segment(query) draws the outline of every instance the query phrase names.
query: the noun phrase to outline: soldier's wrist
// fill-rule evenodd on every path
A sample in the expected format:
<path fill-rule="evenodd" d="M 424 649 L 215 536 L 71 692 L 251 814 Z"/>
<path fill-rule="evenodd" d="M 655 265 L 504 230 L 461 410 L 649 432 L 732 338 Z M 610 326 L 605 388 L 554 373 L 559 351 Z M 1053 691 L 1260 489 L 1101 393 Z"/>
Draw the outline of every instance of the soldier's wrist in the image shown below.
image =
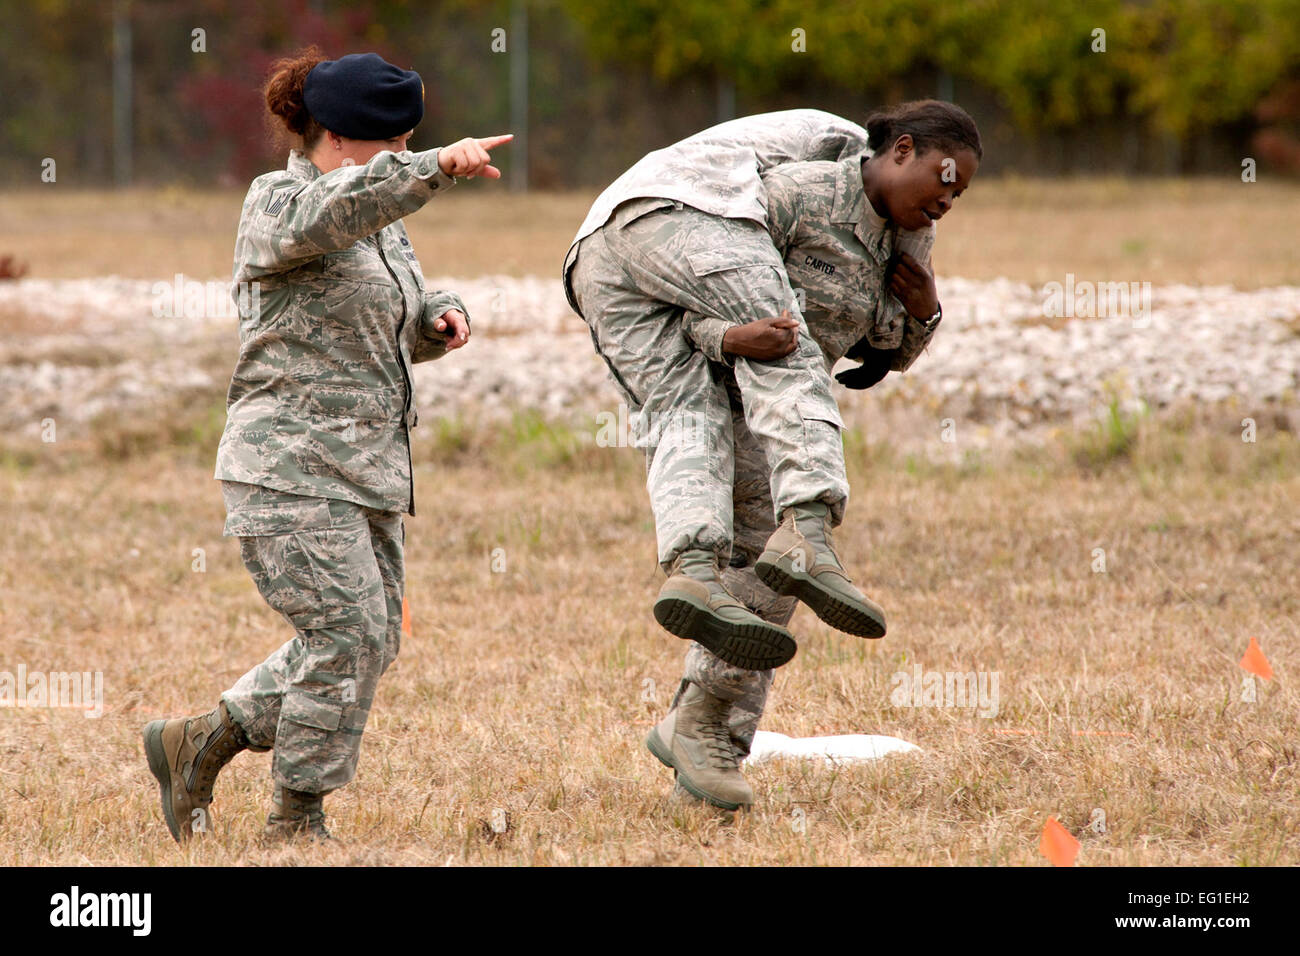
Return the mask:
<path fill-rule="evenodd" d="M 455 185 L 457 179 L 444 171 L 440 164 L 440 148 L 434 148 L 417 154 L 414 169 L 414 174 L 416 178 L 426 182 L 431 190 L 436 191 L 449 188 Z"/>
<path fill-rule="evenodd" d="M 736 349 L 737 337 L 743 337 L 744 332 L 740 331 L 741 327 L 737 326 L 733 326 L 726 329 L 723 334 L 721 342 L 721 351 L 725 354 L 737 354 Z"/>
<path fill-rule="evenodd" d="M 688 312 L 684 319 L 684 330 L 687 338 L 711 361 L 732 364 L 732 360 L 726 353 L 725 341 L 730 325 L 724 321 L 713 317 Z"/>
<path fill-rule="evenodd" d="M 908 311 L 912 318 L 921 323 L 927 333 L 932 332 L 938 325 L 942 317 L 941 303 L 936 302 L 934 309 L 930 312 L 920 315 L 916 315 Z"/>
<path fill-rule="evenodd" d="M 734 366 L 736 356 L 742 354 L 738 349 L 738 342 L 743 342 L 745 334 L 742 326 L 733 326 L 726 327 L 719 340 L 719 355 L 716 359 L 729 366 Z"/>

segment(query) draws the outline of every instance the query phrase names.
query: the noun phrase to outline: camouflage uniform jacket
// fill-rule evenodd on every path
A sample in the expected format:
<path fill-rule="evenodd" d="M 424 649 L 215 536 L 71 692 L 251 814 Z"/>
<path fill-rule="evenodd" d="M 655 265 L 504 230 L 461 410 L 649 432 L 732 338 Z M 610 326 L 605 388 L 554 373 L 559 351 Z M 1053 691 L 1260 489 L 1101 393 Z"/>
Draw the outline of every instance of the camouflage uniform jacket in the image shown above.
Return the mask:
<path fill-rule="evenodd" d="M 575 259 L 577 243 L 607 222 L 616 207 L 629 199 L 646 198 L 673 199 L 719 217 L 751 219 L 766 226 L 766 208 L 759 174 L 781 163 L 816 160 L 836 160 L 865 151 L 868 137 L 864 128 L 833 114 L 809 108 L 761 114 L 736 119 L 711 127 L 669 146 L 647 154 L 612 183 L 597 198 L 569 248 L 563 270 L 566 278 Z"/>
<path fill-rule="evenodd" d="M 934 223 L 921 230 L 900 230 L 877 214 L 865 194 L 860 164 L 870 153 L 836 162 L 808 162 L 783 165 L 770 170 L 762 177 L 767 196 L 768 229 L 778 250 L 783 254 L 786 272 L 800 303 L 809 330 L 831 366 L 864 335 L 873 348 L 898 351 L 890 368 L 904 372 L 922 351 L 934 331 L 927 333 L 923 323 L 911 317 L 885 286 L 886 270 L 895 249 L 905 251 L 929 268 L 935 232 Z"/>
<path fill-rule="evenodd" d="M 301 495 L 346 500 L 374 509 L 415 513 L 408 430 L 416 425 L 411 365 L 445 355 L 445 338 L 431 324 L 450 308 L 466 309 L 456 293 L 428 290 L 402 220 L 456 181 L 439 170 L 436 149 L 419 152 L 383 150 L 364 165 L 343 167 L 323 175 L 301 150 L 292 150 L 286 169 L 256 177 L 244 201 L 235 248 L 232 296 L 256 282 L 257 297 L 245 295 L 241 304 L 239 356 L 227 396 L 227 420 L 218 451 L 215 477 Z"/>
<path fill-rule="evenodd" d="M 579 312 L 568 281 L 579 242 L 607 222 L 616 208 L 631 199 L 658 198 L 680 202 L 719 217 L 754 220 L 769 230 L 785 258 L 792 287 L 802 291 L 813 312 L 806 317 L 811 334 L 821 344 L 836 343 L 826 354 L 831 365 L 859 338 L 866 336 L 873 347 L 888 349 L 902 346 L 892 368 L 901 372 L 910 366 L 931 338 L 919 321 L 908 318 L 900 302 L 883 289 L 884 267 L 896 243 L 928 266 L 935 226 L 920 231 L 895 230 L 877 215 L 866 199 L 859 174 L 855 183 L 844 174 L 871 156 L 866 130 L 837 115 L 809 108 L 753 115 L 714 126 L 663 149 L 649 153 L 610 185 L 597 199 L 570 247 L 562 270 L 571 308 Z M 770 173 L 785 164 L 817 162 L 838 163 L 841 172 L 833 182 L 822 174 L 804 171 L 804 185 L 817 192 L 804 203 L 790 195 L 788 176 L 777 181 L 782 192 L 781 223 L 773 223 L 769 208 Z M 727 361 L 720 351 L 725 324 L 693 313 L 687 317 L 688 334 L 712 360 Z M 835 284 L 815 280 L 804 259 L 810 256 L 826 266 L 835 264 L 814 254 L 820 248 L 844 265 Z M 853 303 L 808 297 L 809 288 L 829 295 L 841 291 L 862 297 Z M 729 267 L 729 249 L 719 247 L 716 268 Z M 859 329 L 853 341 L 839 343 L 851 325 Z M 802 258 L 793 254 L 806 244 Z M 839 284 L 848 277 L 847 291 Z"/>

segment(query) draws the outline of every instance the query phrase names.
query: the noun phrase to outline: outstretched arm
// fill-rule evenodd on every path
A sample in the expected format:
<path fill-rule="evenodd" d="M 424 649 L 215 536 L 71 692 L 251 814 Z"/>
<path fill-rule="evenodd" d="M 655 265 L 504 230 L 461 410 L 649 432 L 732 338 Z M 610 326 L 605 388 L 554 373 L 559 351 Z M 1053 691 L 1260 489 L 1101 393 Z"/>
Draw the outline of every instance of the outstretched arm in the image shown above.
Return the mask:
<path fill-rule="evenodd" d="M 474 140 L 462 140 L 448 147 L 418 152 L 382 150 L 363 166 L 344 166 L 306 182 L 289 175 L 262 177 L 245 201 L 235 256 L 238 272 L 245 278 L 255 278 L 295 268 L 322 255 L 351 247 L 359 240 L 418 210 L 439 192 L 454 186 L 454 175 L 497 177 L 501 174 L 488 163 L 488 150 L 510 140 L 510 135 Z"/>

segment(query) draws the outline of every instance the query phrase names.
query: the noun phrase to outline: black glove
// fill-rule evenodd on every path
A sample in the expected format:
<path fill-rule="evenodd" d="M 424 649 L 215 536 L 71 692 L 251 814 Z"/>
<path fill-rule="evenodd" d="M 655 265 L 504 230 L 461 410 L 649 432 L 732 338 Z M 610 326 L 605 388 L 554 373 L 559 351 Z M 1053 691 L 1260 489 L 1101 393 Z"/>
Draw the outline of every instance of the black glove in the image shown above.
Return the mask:
<path fill-rule="evenodd" d="M 881 381 L 889 372 L 893 361 L 898 353 L 898 349 L 883 350 L 872 347 L 865 337 L 856 342 L 845 354 L 845 358 L 861 360 L 862 365 L 838 373 L 835 377 L 837 381 L 851 389 L 867 389 Z"/>

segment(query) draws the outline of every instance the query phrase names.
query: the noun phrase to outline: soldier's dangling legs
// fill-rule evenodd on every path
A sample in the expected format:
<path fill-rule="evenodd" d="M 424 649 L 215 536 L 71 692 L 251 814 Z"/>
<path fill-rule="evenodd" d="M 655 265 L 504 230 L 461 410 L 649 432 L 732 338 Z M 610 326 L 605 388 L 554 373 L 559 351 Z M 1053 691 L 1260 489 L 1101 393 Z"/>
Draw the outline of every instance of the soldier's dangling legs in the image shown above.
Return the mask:
<path fill-rule="evenodd" d="M 679 307 L 646 294 L 629 279 L 620 254 L 610 247 L 607 237 L 625 227 L 628 211 L 625 206 L 610 223 L 583 240 L 572 275 L 573 290 L 589 325 L 594 343 L 628 405 L 634 443 L 647 453 L 647 486 L 656 523 L 658 560 L 666 573 L 679 553 L 695 549 L 714 552 L 723 566 L 729 556 L 732 534 L 732 418 L 721 372 L 684 335 Z"/>
<path fill-rule="evenodd" d="M 299 792 L 325 793 L 347 784 L 355 774 L 362 736 L 379 678 L 396 657 L 400 644 L 404 578 L 402 516 L 336 500 L 299 496 L 223 481 L 228 511 L 227 533 L 239 535 L 243 560 L 264 599 L 292 625 L 296 635 L 240 678 L 221 698 L 255 750 L 273 749 L 272 776 L 276 784 Z"/>
<path fill-rule="evenodd" d="M 686 332 L 706 327 L 698 319 L 711 320 L 714 330 L 788 312 L 800 322 L 797 349 L 785 358 L 768 361 L 734 357 L 734 378 L 744 402 L 744 419 L 766 458 L 775 516 L 793 505 L 820 500 L 828 506 L 833 526 L 841 522 L 848 493 L 841 434 L 842 423 L 832 389 L 830 370 L 821 350 L 809 332 L 771 236 L 759 223 L 712 216 L 690 207 L 669 206 L 620 222 L 618 215 L 601 230 L 607 248 L 633 288 L 652 300 L 680 307 Z"/>
<path fill-rule="evenodd" d="M 648 297 L 681 306 L 686 335 L 719 366 L 728 360 L 720 345 L 728 329 L 764 317 L 788 313 L 799 320 L 797 345 L 791 354 L 770 362 L 734 357 L 734 375 L 744 406 L 744 419 L 766 459 L 775 519 L 781 522 L 757 560 L 756 573 L 772 587 L 807 604 L 827 623 L 849 633 L 872 638 L 885 635 L 884 611 L 854 586 L 833 547 L 830 530 L 842 522 L 848 494 L 839 410 L 832 393 L 829 363 L 804 321 L 778 252 L 765 228 L 750 220 L 717 218 L 686 206 L 644 215 L 609 233 L 606 242 L 635 286 Z M 789 659 L 775 656 L 761 662 L 735 655 L 715 642 L 710 649 L 734 664 L 761 668 Z M 784 627 L 778 632 L 792 642 Z"/>
<path fill-rule="evenodd" d="M 796 598 L 779 596 L 758 579 L 753 566 L 775 528 L 767 459 L 746 424 L 743 403 L 734 379 L 726 382 L 732 417 L 735 464 L 733 496 L 734 518 L 734 542 L 730 561 L 721 574 L 728 590 L 763 619 L 784 626 L 789 623 L 797 603 Z M 773 670 L 754 671 L 728 665 L 696 642 L 687 651 L 683 679 L 698 684 L 709 693 L 730 703 L 729 728 L 733 744 L 743 758 L 748 756 L 764 707 L 773 676 Z"/>

